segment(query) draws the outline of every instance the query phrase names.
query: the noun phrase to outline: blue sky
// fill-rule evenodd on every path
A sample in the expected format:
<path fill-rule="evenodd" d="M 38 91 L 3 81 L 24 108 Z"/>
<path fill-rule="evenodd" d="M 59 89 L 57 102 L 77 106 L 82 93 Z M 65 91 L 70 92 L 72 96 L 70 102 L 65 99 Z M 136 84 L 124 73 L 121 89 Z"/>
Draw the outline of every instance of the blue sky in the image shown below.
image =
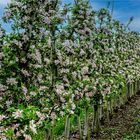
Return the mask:
<path fill-rule="evenodd" d="M 133 16 L 134 17 L 134 21 L 131 23 L 130 28 L 133 30 L 139 31 L 140 33 L 140 0 L 114 0 L 115 1 L 114 4 L 114 12 L 113 16 L 114 18 L 119 20 L 123 22 L 121 23 L 127 24 L 129 19 L 129 18 Z M 107 2 L 110 1 L 112 4 L 113 0 L 95 0 L 91 0 L 91 2 L 94 8 L 95 5 L 95 8 L 99 9 L 100 8 L 105 7 L 107 6 Z"/>
<path fill-rule="evenodd" d="M 140 0 L 114 0 L 115 1 L 114 4 L 114 16 L 113 14 L 114 18 L 115 18 L 122 21 L 125 25 L 126 24 L 131 16 L 134 16 L 134 20 L 130 26 L 131 29 L 134 30 L 135 30 L 140 32 Z M 113 0 L 91 0 L 89 1 L 91 2 L 93 7 L 97 10 L 103 7 L 106 7 L 108 2 L 109 1 L 110 1 L 112 4 Z M 10 3 L 10 0 L 0 0 L 0 18 L 1 18 L 4 11 L 4 8 L 9 1 Z M 4 28 L 9 32 L 10 30 L 10 26 L 7 24 L 3 24 Z M 72 0 L 63 0 L 68 3 L 74 1 Z"/>

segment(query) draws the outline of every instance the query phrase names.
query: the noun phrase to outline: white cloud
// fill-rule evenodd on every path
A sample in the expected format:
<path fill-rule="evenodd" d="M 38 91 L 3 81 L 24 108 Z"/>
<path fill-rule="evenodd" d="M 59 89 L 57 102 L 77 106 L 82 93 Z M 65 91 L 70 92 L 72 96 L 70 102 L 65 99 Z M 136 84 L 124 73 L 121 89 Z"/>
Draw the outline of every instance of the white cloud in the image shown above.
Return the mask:
<path fill-rule="evenodd" d="M 0 0 L 0 3 L 1 5 L 5 5 L 11 1 L 12 0 Z"/>

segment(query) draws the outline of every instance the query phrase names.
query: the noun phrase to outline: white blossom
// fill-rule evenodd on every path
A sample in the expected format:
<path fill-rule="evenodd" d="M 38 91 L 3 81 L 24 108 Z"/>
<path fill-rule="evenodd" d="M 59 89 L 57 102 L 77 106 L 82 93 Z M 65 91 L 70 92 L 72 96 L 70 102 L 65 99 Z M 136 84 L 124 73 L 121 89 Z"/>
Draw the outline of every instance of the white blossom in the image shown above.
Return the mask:
<path fill-rule="evenodd" d="M 0 121 L 1 121 L 7 117 L 4 115 L 0 115 Z"/>
<path fill-rule="evenodd" d="M 50 64 L 50 60 L 48 58 L 44 58 L 44 60 L 47 66 L 48 65 Z"/>
<path fill-rule="evenodd" d="M 54 119 L 56 118 L 56 114 L 57 113 L 53 112 L 51 114 L 51 119 L 55 120 Z"/>
<path fill-rule="evenodd" d="M 16 78 L 9 78 L 5 81 L 8 83 L 6 84 L 13 85 L 17 84 Z"/>
<path fill-rule="evenodd" d="M 24 110 L 20 110 L 18 109 L 15 113 L 14 111 L 12 115 L 15 119 L 20 118 L 21 118 L 23 114 L 22 115 L 23 111 Z"/>
<path fill-rule="evenodd" d="M 37 93 L 33 91 L 32 90 L 29 94 L 33 96 L 36 96 L 37 94 Z"/>
<path fill-rule="evenodd" d="M 24 135 L 25 139 L 26 140 L 32 140 L 31 136 L 29 135 Z"/>
<path fill-rule="evenodd" d="M 7 88 L 7 87 L 1 84 L 0 85 L 0 92 L 2 92 L 6 90 Z"/>
<path fill-rule="evenodd" d="M 36 125 L 34 120 L 31 120 L 29 126 L 29 127 L 34 134 L 37 134 Z"/>
<path fill-rule="evenodd" d="M 82 74 L 89 74 L 89 71 L 87 66 L 83 67 L 81 70 Z"/>
<path fill-rule="evenodd" d="M 27 95 L 28 91 L 28 89 L 24 86 L 22 86 L 22 90 L 25 96 Z"/>
<path fill-rule="evenodd" d="M 11 99 L 10 101 L 8 100 L 7 99 L 6 104 L 8 108 L 13 102 Z"/>
<path fill-rule="evenodd" d="M 67 40 L 62 44 L 66 47 L 70 47 L 71 45 L 70 41 L 68 40 Z"/>
<path fill-rule="evenodd" d="M 62 94 L 63 91 L 64 93 L 64 85 L 62 84 L 60 85 L 56 85 L 56 89 L 55 90 L 57 94 Z"/>
<path fill-rule="evenodd" d="M 84 50 L 82 48 L 80 51 L 80 56 L 82 56 L 86 54 Z"/>
<path fill-rule="evenodd" d="M 21 72 L 26 76 L 30 76 L 29 72 L 26 70 L 22 69 Z"/>

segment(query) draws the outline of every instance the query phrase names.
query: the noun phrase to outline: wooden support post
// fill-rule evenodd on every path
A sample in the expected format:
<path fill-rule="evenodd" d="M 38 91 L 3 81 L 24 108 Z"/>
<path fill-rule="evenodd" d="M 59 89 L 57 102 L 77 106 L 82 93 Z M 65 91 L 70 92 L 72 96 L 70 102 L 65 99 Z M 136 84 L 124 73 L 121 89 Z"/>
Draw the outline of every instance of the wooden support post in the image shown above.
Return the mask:
<path fill-rule="evenodd" d="M 99 113 L 99 103 L 98 105 L 94 105 L 94 118 L 93 131 L 98 134 L 100 130 L 100 126 Z"/>
<path fill-rule="evenodd" d="M 109 103 L 107 100 L 107 121 L 109 125 L 110 121 L 109 115 L 110 113 Z"/>
<path fill-rule="evenodd" d="M 45 131 L 45 135 L 44 140 L 49 140 L 50 138 L 50 132 L 47 128 Z"/>
<path fill-rule="evenodd" d="M 127 102 L 129 100 L 131 95 L 130 96 L 131 92 L 131 84 L 129 82 L 126 86 L 127 91 L 126 89 Z"/>
<path fill-rule="evenodd" d="M 65 130 L 65 139 L 68 140 L 69 140 L 70 134 L 70 116 L 68 115 L 66 119 Z"/>
<path fill-rule="evenodd" d="M 100 106 L 99 110 L 100 116 L 99 114 L 100 121 L 103 117 L 103 99 L 101 99 L 100 102 Z"/>
<path fill-rule="evenodd" d="M 78 118 L 78 126 L 79 132 L 80 140 L 82 140 L 82 135 L 81 124 L 81 120 L 79 115 Z"/>
<path fill-rule="evenodd" d="M 52 124 L 53 122 L 52 127 L 50 130 L 50 140 L 54 140 L 54 120 L 53 120 Z"/>
<path fill-rule="evenodd" d="M 84 124 L 85 122 L 84 127 L 83 136 L 83 140 L 87 140 L 88 138 L 88 108 L 86 108 L 85 113 L 85 120 Z"/>

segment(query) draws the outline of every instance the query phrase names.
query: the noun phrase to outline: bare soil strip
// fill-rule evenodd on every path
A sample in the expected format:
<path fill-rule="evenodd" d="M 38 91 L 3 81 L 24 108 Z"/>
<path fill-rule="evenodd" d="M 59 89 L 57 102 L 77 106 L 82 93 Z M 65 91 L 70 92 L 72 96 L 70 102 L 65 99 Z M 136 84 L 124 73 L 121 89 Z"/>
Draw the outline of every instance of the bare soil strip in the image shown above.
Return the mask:
<path fill-rule="evenodd" d="M 140 106 L 140 94 L 132 98 L 131 101 L 122 108 L 117 111 L 117 112 L 113 114 L 112 119 L 111 118 L 109 125 L 106 121 L 105 123 L 102 127 L 101 125 L 101 131 L 98 137 L 91 138 L 91 140 L 140 140 Z"/>

